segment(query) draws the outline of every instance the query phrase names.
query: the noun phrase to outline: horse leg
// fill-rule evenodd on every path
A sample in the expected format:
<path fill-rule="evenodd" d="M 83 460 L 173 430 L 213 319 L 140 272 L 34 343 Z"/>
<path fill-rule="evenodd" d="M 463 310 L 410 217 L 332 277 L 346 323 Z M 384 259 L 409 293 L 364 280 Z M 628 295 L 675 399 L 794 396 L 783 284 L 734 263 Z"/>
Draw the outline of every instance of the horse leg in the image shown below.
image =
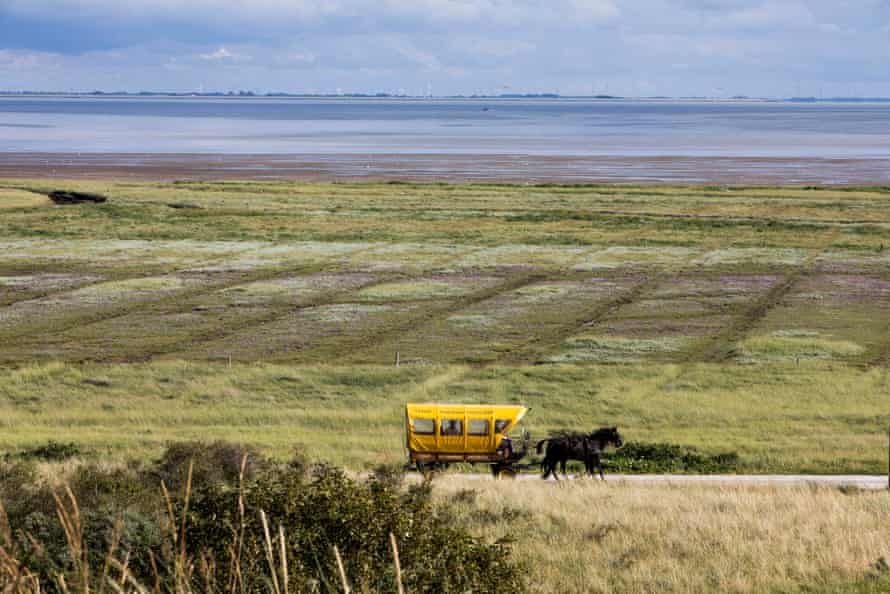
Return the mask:
<path fill-rule="evenodd" d="M 604 476 L 602 463 L 602 459 L 601 455 L 596 455 L 595 458 L 596 464 L 599 472 L 600 478 L 603 482 L 605 480 Z"/>
<path fill-rule="evenodd" d="M 543 472 L 542 479 L 545 480 L 550 476 L 554 469 L 550 459 L 546 457 L 542 463 L 542 468 Z"/>
<path fill-rule="evenodd" d="M 559 482 L 559 477 L 557 471 L 557 464 L 555 460 L 548 463 L 548 471 L 547 477 L 552 475 L 555 480 Z"/>

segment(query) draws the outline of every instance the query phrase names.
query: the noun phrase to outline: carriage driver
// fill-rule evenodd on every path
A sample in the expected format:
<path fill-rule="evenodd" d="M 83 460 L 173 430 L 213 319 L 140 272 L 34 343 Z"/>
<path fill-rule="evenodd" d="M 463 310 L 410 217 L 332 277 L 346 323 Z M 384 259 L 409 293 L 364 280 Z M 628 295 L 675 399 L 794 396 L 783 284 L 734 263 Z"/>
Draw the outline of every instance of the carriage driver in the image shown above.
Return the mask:
<path fill-rule="evenodd" d="M 497 449 L 498 453 L 502 455 L 503 457 L 508 459 L 513 456 L 513 447 L 512 440 L 509 436 L 504 436 L 501 441 Z"/>

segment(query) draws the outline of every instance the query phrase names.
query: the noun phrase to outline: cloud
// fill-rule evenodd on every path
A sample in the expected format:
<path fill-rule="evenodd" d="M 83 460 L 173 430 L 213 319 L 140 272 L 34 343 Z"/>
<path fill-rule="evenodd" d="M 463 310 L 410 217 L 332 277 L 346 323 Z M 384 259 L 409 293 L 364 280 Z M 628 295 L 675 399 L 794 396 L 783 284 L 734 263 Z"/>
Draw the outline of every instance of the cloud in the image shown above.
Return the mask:
<path fill-rule="evenodd" d="M 33 69 L 37 67 L 46 65 L 46 55 L 42 53 L 11 50 L 0 50 L 0 70 L 22 70 Z"/>
<path fill-rule="evenodd" d="M 200 54 L 199 57 L 204 60 L 219 61 L 229 60 L 230 61 L 244 59 L 248 57 L 240 54 L 233 53 L 225 47 L 221 46 L 219 48 L 209 53 Z"/>
<path fill-rule="evenodd" d="M 191 90 L 199 79 L 206 89 L 229 89 L 389 91 L 401 88 L 424 93 L 429 82 L 437 93 L 493 91 L 588 93 L 710 94 L 721 88 L 728 94 L 773 95 L 852 89 L 862 80 L 862 94 L 882 94 L 886 58 L 890 55 L 890 0 L 213 0 L 0 0 L 0 67 L 5 88 L 113 88 Z M 50 78 L 48 68 L 58 68 Z"/>

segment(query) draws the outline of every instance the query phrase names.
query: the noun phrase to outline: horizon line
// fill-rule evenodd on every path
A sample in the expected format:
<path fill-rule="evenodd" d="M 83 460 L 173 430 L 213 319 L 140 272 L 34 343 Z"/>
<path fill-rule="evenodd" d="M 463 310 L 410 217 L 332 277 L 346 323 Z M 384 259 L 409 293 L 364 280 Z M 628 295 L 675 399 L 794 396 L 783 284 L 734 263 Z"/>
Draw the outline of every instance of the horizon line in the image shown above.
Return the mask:
<path fill-rule="evenodd" d="M 724 96 L 691 95 L 685 96 L 650 95 L 646 96 L 633 96 L 602 94 L 584 95 L 565 95 L 557 93 L 517 93 L 483 94 L 419 95 L 379 92 L 317 93 L 261 92 L 244 90 L 203 92 L 195 91 L 105 91 L 101 90 L 83 91 L 73 91 L 0 90 L 0 96 L 20 96 L 123 97 L 174 97 L 183 98 L 194 97 L 217 98 L 314 98 L 425 99 L 430 100 L 453 99 L 575 99 L 598 100 L 695 100 L 718 101 L 785 102 L 815 103 L 822 102 L 890 102 L 890 97 L 876 96 L 845 96 L 823 97 L 808 96 L 774 97 L 740 95 Z"/>

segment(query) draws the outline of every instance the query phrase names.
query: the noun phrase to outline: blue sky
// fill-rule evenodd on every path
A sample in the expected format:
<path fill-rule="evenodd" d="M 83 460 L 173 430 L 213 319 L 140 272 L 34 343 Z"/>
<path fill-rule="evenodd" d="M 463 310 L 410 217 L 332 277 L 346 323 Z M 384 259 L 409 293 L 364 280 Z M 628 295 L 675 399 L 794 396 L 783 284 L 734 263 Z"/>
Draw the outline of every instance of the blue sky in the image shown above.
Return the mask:
<path fill-rule="evenodd" d="M 0 88 L 7 90 L 239 90 L 303 92 L 392 92 L 448 94 L 523 92 L 556 92 L 567 94 L 754 96 L 826 95 L 890 95 L 890 0 L 144 0 L 0 0 Z"/>

